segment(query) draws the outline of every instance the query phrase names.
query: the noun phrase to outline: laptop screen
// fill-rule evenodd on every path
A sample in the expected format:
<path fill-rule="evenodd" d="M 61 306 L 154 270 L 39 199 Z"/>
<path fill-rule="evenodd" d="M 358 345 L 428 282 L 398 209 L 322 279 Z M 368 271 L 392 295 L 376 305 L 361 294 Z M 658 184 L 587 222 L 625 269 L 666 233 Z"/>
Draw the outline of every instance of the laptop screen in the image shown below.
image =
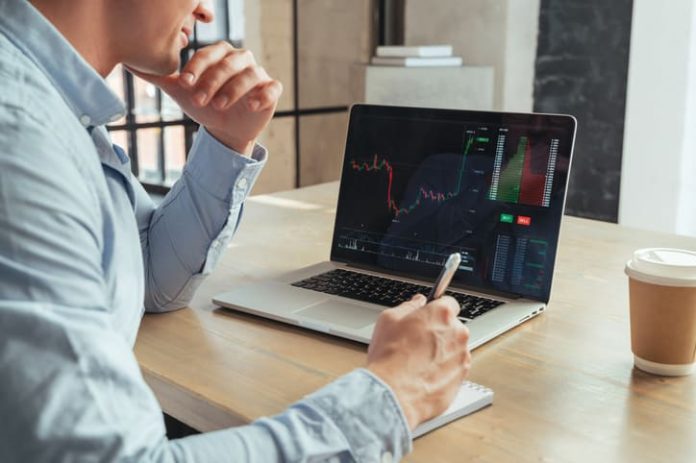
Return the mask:
<path fill-rule="evenodd" d="M 462 259 L 451 286 L 493 293 L 511 294 L 548 302 L 567 184 L 576 124 L 573 117 L 560 115 L 520 114 L 357 105 L 352 108 L 345 153 L 331 255 L 334 260 L 373 270 L 425 279 L 435 279 L 449 254 L 459 252 Z"/>

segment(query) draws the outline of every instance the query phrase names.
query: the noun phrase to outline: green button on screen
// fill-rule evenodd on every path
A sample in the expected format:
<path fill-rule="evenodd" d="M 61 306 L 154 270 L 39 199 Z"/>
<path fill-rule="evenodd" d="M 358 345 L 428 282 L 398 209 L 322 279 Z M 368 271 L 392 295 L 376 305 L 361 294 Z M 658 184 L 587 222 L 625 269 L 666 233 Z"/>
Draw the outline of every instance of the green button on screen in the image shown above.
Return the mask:
<path fill-rule="evenodd" d="M 507 223 L 513 223 L 514 221 L 514 215 L 502 213 L 500 215 L 500 222 Z"/>

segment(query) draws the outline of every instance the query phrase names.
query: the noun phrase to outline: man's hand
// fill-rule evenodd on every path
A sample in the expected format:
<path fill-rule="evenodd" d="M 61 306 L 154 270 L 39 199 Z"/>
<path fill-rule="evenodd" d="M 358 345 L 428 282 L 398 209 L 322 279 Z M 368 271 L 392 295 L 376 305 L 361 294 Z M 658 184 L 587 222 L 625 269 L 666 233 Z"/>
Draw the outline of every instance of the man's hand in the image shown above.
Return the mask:
<path fill-rule="evenodd" d="M 146 74 L 128 68 L 139 77 L 159 87 L 173 98 L 191 118 L 203 126 L 222 143 L 240 153 L 249 155 L 259 135 L 266 126 L 272 117 L 282 91 L 282 86 L 280 82 L 271 78 L 262 67 L 257 65 L 253 56 L 248 50 L 236 49 L 226 42 L 219 42 L 196 52 L 180 73 L 162 77 Z"/>
<path fill-rule="evenodd" d="M 378 376 L 393 389 L 402 407 L 412 430 L 419 424 L 443 412 L 449 406 L 470 368 L 471 358 L 467 345 L 469 334 L 468 329 L 456 317 L 460 309 L 456 301 L 448 295 L 425 305 L 426 297 L 417 294 L 413 299 L 391 309 L 385 310 L 378 319 L 372 340 L 368 350 L 367 368 Z"/>

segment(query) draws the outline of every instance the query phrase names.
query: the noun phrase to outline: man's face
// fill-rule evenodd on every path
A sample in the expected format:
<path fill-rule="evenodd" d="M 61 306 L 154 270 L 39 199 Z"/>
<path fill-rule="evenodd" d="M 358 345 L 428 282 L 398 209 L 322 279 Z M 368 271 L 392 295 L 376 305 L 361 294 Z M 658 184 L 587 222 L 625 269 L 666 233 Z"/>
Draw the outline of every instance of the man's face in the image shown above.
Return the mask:
<path fill-rule="evenodd" d="M 112 0 L 115 11 L 112 24 L 120 29 L 113 32 L 112 37 L 119 37 L 120 43 L 112 45 L 120 52 L 119 60 L 128 66 L 143 72 L 158 75 L 169 75 L 178 69 L 180 62 L 180 50 L 188 45 L 188 37 L 192 33 L 195 21 L 210 22 L 214 16 L 209 1 L 201 0 Z"/>

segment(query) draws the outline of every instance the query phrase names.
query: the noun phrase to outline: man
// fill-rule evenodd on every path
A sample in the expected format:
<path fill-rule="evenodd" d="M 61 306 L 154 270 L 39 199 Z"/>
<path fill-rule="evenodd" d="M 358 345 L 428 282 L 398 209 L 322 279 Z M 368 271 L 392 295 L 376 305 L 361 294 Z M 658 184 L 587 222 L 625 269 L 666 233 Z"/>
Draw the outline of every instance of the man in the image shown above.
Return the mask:
<path fill-rule="evenodd" d="M 469 368 L 468 331 L 456 320 L 457 306 L 449 297 L 427 304 L 422 295 L 380 316 L 365 368 L 354 371 L 290 407 L 285 413 L 241 427 L 170 441 L 166 439 L 161 410 L 141 376 L 132 349 L 143 308 L 154 312 L 184 308 L 203 276 L 209 273 L 237 226 L 245 198 L 268 156 L 255 140 L 271 119 L 281 92 L 281 84 L 268 76 L 249 53 L 221 43 L 200 50 L 178 74 L 179 54 L 196 21 L 210 21 L 213 13 L 198 0 L 0 0 L 0 417 L 0 462 L 82 461 L 314 461 L 334 458 L 341 461 L 373 461 L 401 457 L 411 449 L 410 432 L 417 424 L 445 410 Z M 109 91 L 103 79 L 119 63 L 168 92 L 201 127 L 182 177 L 157 208 L 131 174 L 128 156 L 112 144 L 103 124 L 122 116 L 123 104 Z"/>

